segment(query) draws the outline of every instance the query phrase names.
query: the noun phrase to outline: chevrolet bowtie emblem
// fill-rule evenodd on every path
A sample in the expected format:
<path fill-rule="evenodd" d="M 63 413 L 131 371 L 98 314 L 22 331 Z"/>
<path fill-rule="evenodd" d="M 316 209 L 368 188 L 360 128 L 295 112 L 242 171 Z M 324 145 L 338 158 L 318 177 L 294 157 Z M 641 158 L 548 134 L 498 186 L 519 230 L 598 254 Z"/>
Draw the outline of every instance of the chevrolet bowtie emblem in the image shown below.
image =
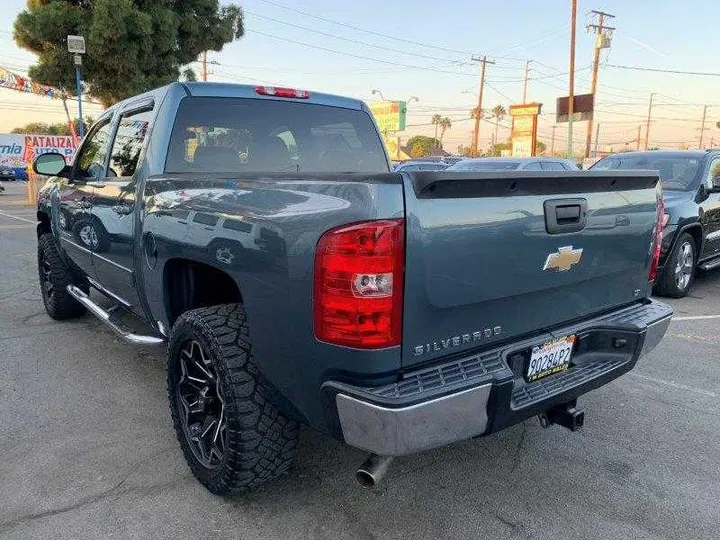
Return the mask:
<path fill-rule="evenodd" d="M 556 269 L 561 272 L 569 270 L 574 265 L 580 262 L 583 250 L 583 248 L 575 249 L 571 246 L 559 247 L 558 253 L 550 253 L 547 257 L 543 270 Z"/>

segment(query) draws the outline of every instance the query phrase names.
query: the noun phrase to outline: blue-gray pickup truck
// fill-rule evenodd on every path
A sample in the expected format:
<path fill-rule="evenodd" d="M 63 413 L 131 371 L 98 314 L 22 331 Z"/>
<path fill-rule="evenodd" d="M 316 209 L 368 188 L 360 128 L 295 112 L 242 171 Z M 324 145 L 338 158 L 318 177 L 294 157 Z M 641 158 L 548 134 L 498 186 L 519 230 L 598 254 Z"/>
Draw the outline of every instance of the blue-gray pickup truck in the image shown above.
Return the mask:
<path fill-rule="evenodd" d="M 387 469 L 392 458 L 491 433 L 538 415 L 543 423 L 578 429 L 585 418 L 576 398 L 630 371 L 662 338 L 671 320 L 671 308 L 649 297 L 659 260 L 663 210 L 656 172 L 391 172 L 388 157 L 368 107 L 357 100 L 285 88 L 198 83 L 175 83 L 116 104 L 97 119 L 70 165 L 58 153 L 39 156 L 33 165 L 36 173 L 52 176 L 40 194 L 38 210 L 38 268 L 44 307 L 53 319 L 68 319 L 90 311 L 131 344 L 167 346 L 167 389 L 174 428 L 192 472 L 212 493 L 231 494 L 252 489 L 288 471 L 296 449 L 299 424 L 307 425 L 370 454 L 355 476 L 363 486 L 373 486 Z"/>

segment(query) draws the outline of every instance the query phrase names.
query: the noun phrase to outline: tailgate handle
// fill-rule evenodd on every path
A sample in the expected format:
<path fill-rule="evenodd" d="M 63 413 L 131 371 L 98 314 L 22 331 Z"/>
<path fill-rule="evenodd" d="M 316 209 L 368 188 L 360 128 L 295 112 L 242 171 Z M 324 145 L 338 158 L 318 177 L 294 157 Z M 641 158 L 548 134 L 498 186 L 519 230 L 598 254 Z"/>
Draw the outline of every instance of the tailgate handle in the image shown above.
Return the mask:
<path fill-rule="evenodd" d="M 580 217 L 581 209 L 580 205 L 563 205 L 556 207 L 556 216 L 557 222 L 562 224 L 569 223 L 577 223 Z"/>
<path fill-rule="evenodd" d="M 544 209 L 546 229 L 549 234 L 556 234 L 576 232 L 580 231 L 585 228 L 587 219 L 587 203 L 586 199 L 577 198 L 573 199 L 562 199 L 548 200 L 544 202 Z"/>

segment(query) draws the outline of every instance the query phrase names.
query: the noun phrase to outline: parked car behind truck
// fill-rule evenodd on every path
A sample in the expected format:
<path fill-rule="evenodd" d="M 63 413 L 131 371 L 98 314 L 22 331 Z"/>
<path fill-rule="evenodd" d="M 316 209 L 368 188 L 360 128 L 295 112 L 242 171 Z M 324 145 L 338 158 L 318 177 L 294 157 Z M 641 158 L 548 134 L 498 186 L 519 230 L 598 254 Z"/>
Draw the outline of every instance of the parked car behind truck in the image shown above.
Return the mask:
<path fill-rule="evenodd" d="M 226 494 L 250 490 L 289 470 L 302 423 L 371 454 L 356 476 L 364 486 L 375 485 L 393 458 L 500 430 L 535 415 L 576 430 L 584 419 L 577 397 L 631 370 L 662 338 L 673 312 L 649 297 L 659 255 L 658 177 L 652 173 L 511 172 L 507 173 L 393 173 L 368 108 L 361 101 L 292 89 L 178 82 L 116 104 L 99 118 L 69 166 L 59 154 L 38 156 L 34 166 L 38 173 L 58 175 L 39 195 L 38 264 L 44 308 L 55 320 L 76 317 L 89 310 L 130 343 L 167 345 L 167 391 L 176 434 L 193 474 L 212 492 Z M 111 213 L 116 215 L 106 250 L 79 244 L 60 218 L 69 207 L 103 223 Z M 122 324 L 127 313 L 139 318 L 148 330 L 134 332 Z"/>
<path fill-rule="evenodd" d="M 660 176 L 663 188 L 664 215 L 663 238 L 658 279 L 655 285 L 655 292 L 661 296 L 678 297 L 686 296 L 691 289 L 697 269 L 710 270 L 720 267 L 720 150 L 702 151 L 668 151 L 628 152 L 606 157 L 595 164 L 592 169 L 598 171 L 616 171 L 638 169 L 656 170 Z"/>

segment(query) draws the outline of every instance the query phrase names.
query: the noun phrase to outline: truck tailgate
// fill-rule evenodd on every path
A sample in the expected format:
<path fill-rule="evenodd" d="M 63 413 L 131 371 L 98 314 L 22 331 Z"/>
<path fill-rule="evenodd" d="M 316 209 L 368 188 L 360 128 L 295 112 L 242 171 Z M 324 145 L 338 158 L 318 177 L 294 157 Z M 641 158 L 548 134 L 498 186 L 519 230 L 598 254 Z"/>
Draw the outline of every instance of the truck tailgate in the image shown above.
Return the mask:
<path fill-rule="evenodd" d="M 657 218 L 656 172 L 608 172 L 405 173 L 406 225 L 406 264 L 402 363 L 406 367 L 454 353 L 532 334 L 646 297 L 650 292 L 648 277 L 653 233 Z"/>

